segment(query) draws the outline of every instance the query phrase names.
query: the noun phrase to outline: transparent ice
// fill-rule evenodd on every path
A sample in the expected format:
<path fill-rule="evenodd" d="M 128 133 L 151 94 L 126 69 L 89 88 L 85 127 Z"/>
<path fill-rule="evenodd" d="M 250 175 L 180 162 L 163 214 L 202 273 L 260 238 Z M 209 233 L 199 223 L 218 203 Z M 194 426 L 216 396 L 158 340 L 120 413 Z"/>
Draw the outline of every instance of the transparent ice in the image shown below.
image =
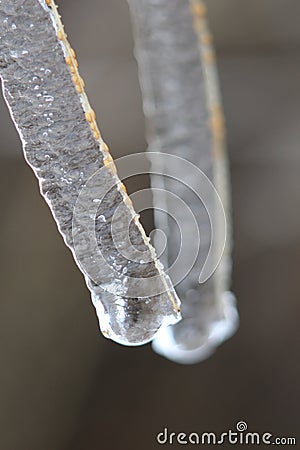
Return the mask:
<path fill-rule="evenodd" d="M 73 83 L 69 68 L 65 62 L 65 43 L 58 41 L 55 18 L 44 0 L 6 0 L 0 2 L 0 72 L 5 99 L 23 144 L 24 156 L 38 178 L 41 192 L 50 208 L 65 242 L 72 251 L 78 265 L 82 269 L 98 315 L 101 329 L 106 336 L 124 345 L 139 345 L 151 340 L 162 325 L 176 322 L 179 318 L 179 301 L 169 281 L 162 272 L 153 252 L 144 237 L 140 225 L 134 221 L 129 231 L 132 245 L 152 254 L 151 262 L 142 265 L 139 261 L 129 261 L 118 254 L 111 237 L 110 229 L 111 219 L 116 208 L 121 205 L 121 224 L 127 225 L 128 215 L 133 214 L 124 201 L 124 194 L 120 191 L 117 176 L 95 216 L 94 230 L 104 258 L 99 260 L 89 253 L 89 240 L 85 240 L 86 228 L 90 223 L 91 218 L 83 203 L 80 220 L 74 223 L 73 213 L 79 194 L 89 180 L 94 179 L 94 184 L 90 185 L 86 199 L 88 204 L 98 203 L 94 190 L 105 190 L 113 175 L 109 169 L 103 168 L 104 177 L 93 176 L 104 166 L 104 154 L 101 150 L 101 142 L 96 141 L 85 117 L 82 103 Z M 148 298 L 143 296 L 138 283 L 135 295 L 130 297 L 126 295 L 126 280 L 132 275 L 145 279 L 156 276 L 159 284 L 163 283 L 169 287 L 163 292 Z M 79 254 L 74 252 L 74 235 L 79 243 Z"/>
<path fill-rule="evenodd" d="M 210 123 L 209 105 L 219 107 L 220 101 L 214 64 L 204 65 L 200 50 L 199 41 L 193 22 L 191 7 L 194 3 L 202 4 L 203 2 L 175 0 L 128 0 L 134 25 L 135 47 L 143 96 L 144 111 L 147 121 L 147 138 L 150 151 L 163 152 L 183 157 L 200 168 L 216 187 L 224 204 L 229 230 L 224 254 L 218 269 L 206 283 L 198 284 L 199 273 L 210 247 L 211 239 L 206 207 L 213 211 L 214 197 L 208 198 L 206 205 L 198 201 L 190 190 L 175 180 L 167 177 L 163 179 L 153 176 L 151 180 L 153 187 L 161 187 L 166 191 L 174 192 L 192 209 L 198 224 L 201 236 L 201 248 L 196 262 L 189 275 L 175 288 L 182 302 L 182 319 L 179 323 L 162 330 L 153 342 L 154 349 L 166 357 L 180 363 L 195 363 L 210 355 L 219 344 L 233 334 L 238 324 L 238 317 L 233 294 L 228 291 L 230 285 L 231 271 L 230 213 L 227 182 L 228 178 L 226 154 L 221 143 L 218 149 L 218 156 L 214 155 L 214 146 Z M 178 246 L 174 223 L 166 216 L 156 213 L 155 220 L 156 227 L 163 230 L 167 238 L 167 249 L 163 263 L 167 268 L 174 259 Z M 186 267 L 189 263 L 189 256 L 195 245 L 195 234 L 190 232 L 191 222 L 183 208 L 177 212 L 180 217 L 181 234 L 189 238 L 190 252 L 186 252 L 181 259 L 181 266 Z M 154 198 L 155 208 L 168 212 L 175 208 L 170 202 L 170 196 L 159 195 Z M 217 234 L 212 243 L 217 254 L 222 243 Z M 183 168 L 179 163 L 176 169 L 180 179 Z M 158 173 L 164 172 L 164 167 L 158 167 Z"/>

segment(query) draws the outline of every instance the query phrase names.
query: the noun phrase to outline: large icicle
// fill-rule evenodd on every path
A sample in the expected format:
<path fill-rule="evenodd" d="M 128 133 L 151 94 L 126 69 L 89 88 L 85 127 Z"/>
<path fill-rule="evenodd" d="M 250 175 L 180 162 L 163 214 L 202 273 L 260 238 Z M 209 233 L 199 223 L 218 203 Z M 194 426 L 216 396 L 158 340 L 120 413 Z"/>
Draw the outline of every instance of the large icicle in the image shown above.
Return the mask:
<path fill-rule="evenodd" d="M 0 71 L 4 95 L 12 117 L 22 140 L 25 158 L 39 180 L 41 192 L 50 207 L 63 238 L 72 251 L 77 263 L 84 273 L 99 318 L 101 330 L 107 337 L 126 345 L 139 345 L 151 340 L 162 325 L 176 322 L 179 317 L 179 301 L 151 247 L 140 224 L 124 187 L 117 176 L 110 154 L 100 135 L 95 118 L 84 91 L 84 84 L 78 72 L 76 57 L 67 40 L 55 5 L 52 0 L 2 0 L 0 4 Z M 120 237 L 121 254 L 112 238 L 113 215 L 118 209 L 118 220 L 114 227 L 115 236 Z M 128 227 L 131 243 L 121 239 Z M 100 251 L 94 248 L 94 240 L 99 246 Z M 145 264 L 145 254 L 150 262 Z M 131 290 L 127 289 L 131 281 Z"/>

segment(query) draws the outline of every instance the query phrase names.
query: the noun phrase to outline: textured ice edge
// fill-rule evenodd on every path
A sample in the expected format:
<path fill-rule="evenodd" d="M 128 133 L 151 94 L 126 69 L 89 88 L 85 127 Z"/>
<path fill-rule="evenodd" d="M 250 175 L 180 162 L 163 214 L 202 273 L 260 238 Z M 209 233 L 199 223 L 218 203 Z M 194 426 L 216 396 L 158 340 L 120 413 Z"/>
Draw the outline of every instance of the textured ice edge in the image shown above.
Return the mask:
<path fill-rule="evenodd" d="M 0 72 L 4 97 L 23 144 L 24 155 L 39 181 L 41 193 L 48 204 L 66 244 L 71 250 L 76 262 L 84 274 L 87 285 L 92 294 L 92 299 L 98 315 L 102 332 L 108 337 L 125 345 L 140 345 L 152 340 L 160 327 L 179 321 L 179 301 L 168 278 L 164 275 L 144 232 L 114 170 L 108 150 L 100 137 L 95 137 L 83 112 L 89 113 L 90 106 L 84 93 L 78 94 L 74 80 L 65 59 L 70 57 L 74 63 L 73 54 L 65 36 L 53 1 L 49 8 L 44 0 L 5 0 L 0 3 Z M 110 230 L 113 214 L 119 205 L 123 213 L 124 223 L 120 219 L 120 225 L 126 227 L 131 219 L 130 236 L 133 246 L 155 260 L 145 265 L 137 258 L 131 261 L 119 254 L 114 245 Z M 91 179 L 86 204 L 97 200 L 99 193 L 107 192 L 107 186 L 111 186 L 112 177 L 115 184 L 106 195 L 95 216 L 95 231 L 104 259 L 90 257 L 90 242 L 86 242 L 86 232 L 90 224 L 89 210 L 85 204 L 81 204 L 80 220 L 73 223 L 73 212 L 79 194 Z M 126 280 L 130 277 L 146 280 L 157 276 L 157 294 L 146 298 L 140 290 L 138 282 L 136 297 L 127 297 Z M 76 255 L 74 251 L 74 237 L 79 243 Z M 101 168 L 101 177 L 94 176 Z M 127 253 L 130 257 L 131 248 L 126 248 Z"/>

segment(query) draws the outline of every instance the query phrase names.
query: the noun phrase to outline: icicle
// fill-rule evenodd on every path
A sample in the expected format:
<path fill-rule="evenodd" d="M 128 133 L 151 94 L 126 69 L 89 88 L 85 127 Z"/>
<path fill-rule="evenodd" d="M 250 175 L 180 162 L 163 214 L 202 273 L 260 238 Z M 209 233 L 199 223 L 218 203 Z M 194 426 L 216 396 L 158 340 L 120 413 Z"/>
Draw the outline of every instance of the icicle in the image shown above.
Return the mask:
<path fill-rule="evenodd" d="M 83 272 L 99 318 L 101 330 L 107 337 L 126 345 L 139 345 L 151 340 L 163 324 L 175 323 L 179 318 L 179 301 L 152 248 L 149 244 L 124 187 L 117 175 L 115 166 L 108 150 L 100 135 L 95 116 L 84 91 L 84 83 L 79 74 L 75 53 L 69 43 L 53 0 L 7 0 L 0 2 L 0 71 L 5 99 L 22 141 L 25 158 L 39 180 L 41 192 L 50 208 L 65 242 L 72 251 L 76 262 Z M 119 242 L 127 256 L 133 254 L 134 258 L 130 260 L 119 251 L 112 238 L 113 217 L 117 209 L 119 214 L 119 224 L 130 233 L 130 242 Z M 145 260 L 145 254 L 150 262 L 140 265 L 140 260 Z M 127 286 L 131 278 L 131 293 Z M 142 254 L 136 254 L 135 247 Z"/>
<path fill-rule="evenodd" d="M 150 152 L 163 152 L 183 158 L 198 168 L 198 174 L 180 161 L 174 163 L 172 169 L 173 177 L 158 178 L 157 174 L 170 172 L 169 157 L 153 164 L 152 186 L 161 190 L 154 198 L 156 228 L 162 229 L 167 237 L 167 248 L 163 265 L 170 266 L 177 256 L 178 242 L 174 222 L 168 217 L 162 215 L 161 210 L 168 212 L 176 210 L 176 205 L 168 194 L 169 191 L 178 195 L 192 211 L 200 230 L 200 249 L 195 264 L 191 264 L 191 258 L 198 243 L 198 238 L 192 227 L 191 220 L 185 209 L 178 206 L 177 215 L 182 236 L 188 237 L 185 243 L 186 251 L 181 253 L 177 271 L 171 278 L 182 301 L 182 321 L 162 330 L 153 342 L 154 349 L 168 358 L 181 363 L 193 363 L 209 356 L 222 341 L 232 335 L 237 327 L 238 317 L 233 294 L 228 291 L 231 273 L 231 234 L 227 160 L 224 142 L 224 132 L 222 110 L 214 61 L 215 57 L 205 16 L 206 8 L 202 1 L 162 0 L 128 0 L 132 16 L 136 48 L 147 128 L 147 138 Z M 218 199 L 213 190 L 203 184 L 200 171 L 209 178 L 217 190 L 223 204 L 227 221 L 227 233 L 224 225 L 222 208 L 218 207 Z M 205 203 L 196 198 L 193 190 L 197 184 L 205 199 Z M 177 284 L 181 272 L 191 266 L 189 273 Z M 215 261 L 207 267 L 206 258 L 211 258 Z M 223 256 L 216 271 L 219 257 L 223 252 Z M 176 179 L 186 179 L 185 183 L 178 183 Z M 216 223 L 213 235 L 211 223 Z M 224 249 L 225 233 L 227 237 Z"/>

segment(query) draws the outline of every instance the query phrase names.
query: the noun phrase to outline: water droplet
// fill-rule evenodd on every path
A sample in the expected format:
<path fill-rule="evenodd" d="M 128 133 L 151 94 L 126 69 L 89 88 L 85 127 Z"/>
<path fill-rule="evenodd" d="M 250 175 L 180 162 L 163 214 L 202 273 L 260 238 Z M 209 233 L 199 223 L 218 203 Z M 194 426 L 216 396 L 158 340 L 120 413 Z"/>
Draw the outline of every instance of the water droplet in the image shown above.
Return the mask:
<path fill-rule="evenodd" d="M 10 52 L 10 56 L 14 58 L 18 58 L 19 56 L 18 52 L 14 50 L 11 50 Z"/>
<path fill-rule="evenodd" d="M 54 101 L 54 97 L 49 95 L 45 95 L 44 98 L 46 102 L 50 102 L 49 103 Z"/>

